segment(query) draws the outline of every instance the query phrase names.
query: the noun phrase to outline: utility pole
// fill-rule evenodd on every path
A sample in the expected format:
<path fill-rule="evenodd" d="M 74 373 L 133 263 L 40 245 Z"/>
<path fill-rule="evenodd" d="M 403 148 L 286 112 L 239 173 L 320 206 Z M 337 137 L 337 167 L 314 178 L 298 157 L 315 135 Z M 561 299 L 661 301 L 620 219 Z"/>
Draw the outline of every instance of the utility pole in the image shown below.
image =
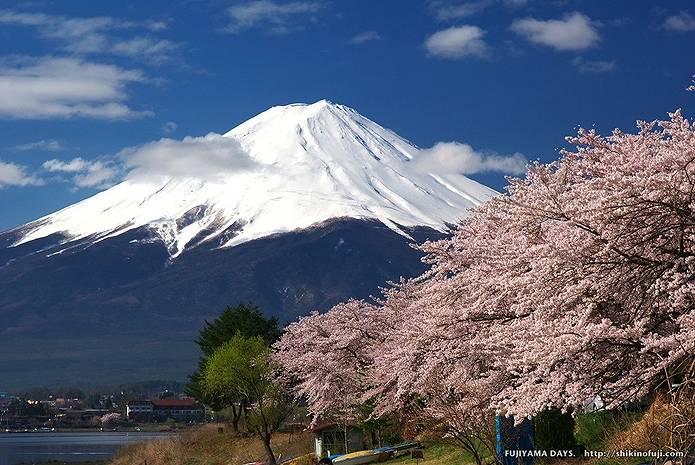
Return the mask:
<path fill-rule="evenodd" d="M 528 451 L 530 452 L 535 449 L 535 431 L 534 424 L 532 419 L 526 419 L 518 425 L 516 425 L 513 417 L 496 416 L 496 420 L 497 454 L 499 463 L 506 465 L 533 465 L 533 454 L 523 455 L 519 461 L 520 452 Z"/>

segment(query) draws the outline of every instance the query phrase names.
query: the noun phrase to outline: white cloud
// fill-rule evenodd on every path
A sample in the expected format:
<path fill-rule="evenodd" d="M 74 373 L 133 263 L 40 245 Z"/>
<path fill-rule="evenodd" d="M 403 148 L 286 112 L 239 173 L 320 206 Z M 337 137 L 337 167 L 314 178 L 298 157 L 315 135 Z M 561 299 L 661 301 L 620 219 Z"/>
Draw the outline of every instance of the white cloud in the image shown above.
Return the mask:
<path fill-rule="evenodd" d="M 664 20 L 663 26 L 665 29 L 677 32 L 686 32 L 695 31 L 695 17 L 684 11 L 677 15 L 673 15 L 668 17 Z"/>
<path fill-rule="evenodd" d="M 115 156 L 90 160 L 79 157 L 67 160 L 57 159 L 48 160 L 42 164 L 43 171 L 59 176 L 48 179 L 58 182 L 71 182 L 75 188 L 106 188 L 124 179 L 150 180 L 166 178 L 193 178 L 213 182 L 228 177 L 230 173 L 251 170 L 258 165 L 241 146 L 237 140 L 214 133 L 199 137 L 186 137 L 182 140 L 165 138 L 142 145 L 124 149 Z"/>
<path fill-rule="evenodd" d="M 178 127 L 178 126 L 175 122 L 169 121 L 162 125 L 162 132 L 165 134 L 171 134 L 171 133 L 175 132 Z"/>
<path fill-rule="evenodd" d="M 92 187 L 101 188 L 108 187 L 113 184 L 121 173 L 121 170 L 114 162 L 106 160 L 85 160 L 82 158 L 78 157 L 71 160 L 65 161 L 57 159 L 52 159 L 43 163 L 42 167 L 47 171 L 53 173 L 63 173 L 72 175 L 71 181 L 77 187 Z"/>
<path fill-rule="evenodd" d="M 175 140 L 166 138 L 137 147 L 125 149 L 118 156 L 124 163 L 129 172 L 127 177 L 132 178 L 173 177 L 198 178 L 210 181 L 226 177 L 229 173 L 249 170 L 255 167 L 256 163 L 241 146 L 236 139 L 213 133 L 200 137 L 186 137 L 182 140 Z"/>
<path fill-rule="evenodd" d="M 381 37 L 378 32 L 374 31 L 367 31 L 357 34 L 350 39 L 350 43 L 358 45 L 371 41 L 381 40 Z"/>
<path fill-rule="evenodd" d="M 253 0 L 231 6 L 227 11 L 230 23 L 225 30 L 232 33 L 238 33 L 244 30 L 255 28 L 260 28 L 275 34 L 284 34 L 300 28 L 303 21 L 314 19 L 314 15 L 322 8 L 322 4 L 317 1 L 294 1 L 281 3 L 270 0 Z"/>
<path fill-rule="evenodd" d="M 29 174 L 26 167 L 13 163 L 0 161 L 0 188 L 11 186 L 19 186 L 40 185 L 44 182 L 39 178 L 33 175 Z"/>
<path fill-rule="evenodd" d="M 0 65 L 0 118 L 31 119 L 62 118 L 78 117 L 108 119 L 131 119 L 149 115 L 152 113 L 133 110 L 124 103 L 127 99 L 126 88 L 128 84 L 144 81 L 144 75 L 139 71 L 110 65 L 96 64 L 73 58 L 24 58 L 12 64 Z"/>
<path fill-rule="evenodd" d="M 417 170 L 425 172 L 472 174 L 487 172 L 499 172 L 509 174 L 521 174 L 525 173 L 528 161 L 520 152 L 509 155 L 502 155 L 494 153 L 484 153 L 477 151 L 470 145 L 456 142 L 439 142 L 431 148 L 421 150 L 412 162 Z"/>
<path fill-rule="evenodd" d="M 483 39 L 485 31 L 476 26 L 464 25 L 462 26 L 452 27 L 437 32 L 428 37 L 425 42 L 425 46 L 428 52 L 432 55 L 446 58 L 457 59 L 469 56 L 475 56 L 482 57 L 487 55 L 489 48 Z"/>
<path fill-rule="evenodd" d="M 563 51 L 572 50 L 583 50 L 595 46 L 601 40 L 597 29 L 597 25 L 585 15 L 575 11 L 561 19 L 541 20 L 533 18 L 517 19 L 512 23 L 511 30 L 534 43 Z"/>
<path fill-rule="evenodd" d="M 50 139 L 48 140 L 41 140 L 29 143 L 21 144 L 15 146 L 14 149 L 18 151 L 46 151 L 50 152 L 59 151 L 63 150 L 64 148 L 58 140 Z"/>
<path fill-rule="evenodd" d="M 166 40 L 143 36 L 142 32 L 150 33 L 160 31 L 166 28 L 167 24 L 161 21 L 129 21 L 111 17 L 101 17 L 79 18 L 39 13 L 18 12 L 11 10 L 0 10 L 0 24 L 23 26 L 35 28 L 40 36 L 46 39 L 60 42 L 63 49 L 78 54 L 107 53 L 145 59 L 151 63 L 160 63 L 169 59 L 174 51 L 178 48 L 178 44 Z M 123 37 L 124 32 L 129 33 L 131 37 Z M 132 31 L 139 31 L 136 36 L 132 36 Z"/>
<path fill-rule="evenodd" d="M 120 172 L 117 167 L 111 164 L 98 161 L 91 162 L 87 169 L 74 176 L 73 181 L 77 187 L 90 187 L 103 188 L 111 186 L 117 179 Z"/>
<path fill-rule="evenodd" d="M 581 57 L 577 57 L 571 62 L 580 72 L 585 73 L 604 73 L 611 72 L 615 70 L 617 66 L 614 60 L 609 61 L 601 60 L 586 60 Z"/>

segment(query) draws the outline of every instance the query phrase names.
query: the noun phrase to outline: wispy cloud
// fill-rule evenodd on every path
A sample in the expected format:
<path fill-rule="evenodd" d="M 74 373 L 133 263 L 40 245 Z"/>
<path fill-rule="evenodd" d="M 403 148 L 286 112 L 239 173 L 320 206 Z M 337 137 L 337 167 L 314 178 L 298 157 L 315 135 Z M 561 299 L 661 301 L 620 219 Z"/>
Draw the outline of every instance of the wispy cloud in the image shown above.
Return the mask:
<path fill-rule="evenodd" d="M 520 7 L 526 5 L 527 0 L 470 0 L 466 1 L 446 0 L 431 0 L 427 3 L 433 16 L 440 21 L 452 21 L 470 17 L 480 13 L 489 8 L 495 5 L 501 5 L 509 7 Z"/>
<path fill-rule="evenodd" d="M 0 160 L 0 188 L 11 186 L 21 186 L 40 185 L 44 182 L 39 178 L 29 173 L 27 167 L 13 163 Z"/>
<path fill-rule="evenodd" d="M 104 160 L 86 160 L 79 157 L 67 161 L 56 159 L 46 161 L 42 166 L 45 170 L 51 173 L 61 173 L 71 175 L 70 179 L 74 186 L 78 188 L 103 188 L 111 186 L 118 178 L 121 173 L 120 167 L 112 161 Z"/>
<path fill-rule="evenodd" d="M 93 17 L 83 18 L 14 11 L 15 10 L 0 10 L 0 24 L 30 27 L 34 28 L 40 36 L 46 39 L 59 42 L 61 48 L 72 53 L 85 54 L 105 53 L 143 59 L 150 63 L 159 63 L 169 60 L 174 51 L 178 49 L 179 45 L 168 40 L 153 38 L 152 34 L 167 28 L 167 23 L 160 21 L 132 21 L 109 17 Z"/>
<path fill-rule="evenodd" d="M 597 25 L 582 13 L 575 12 L 565 16 L 561 19 L 541 20 L 534 18 L 517 19 L 512 23 L 511 30 L 533 43 L 553 48 L 562 51 L 572 51 L 588 49 L 597 45 L 600 40 Z"/>
<path fill-rule="evenodd" d="M 13 148 L 18 151 L 39 151 L 54 152 L 64 150 L 63 146 L 58 140 L 52 139 L 46 140 L 41 140 L 33 142 L 22 144 L 17 145 Z"/>
<path fill-rule="evenodd" d="M 526 170 L 528 162 L 522 153 L 516 153 L 509 155 L 503 155 L 495 153 L 489 153 L 478 151 L 468 144 L 453 142 L 439 142 L 430 148 L 421 150 L 412 162 L 417 170 L 430 173 L 444 173 L 473 174 L 487 172 L 499 172 L 509 174 L 523 174 Z"/>
<path fill-rule="evenodd" d="M 150 112 L 133 110 L 125 102 L 127 98 L 126 87 L 132 83 L 145 81 L 144 75 L 138 70 L 126 69 L 111 65 L 90 63 L 79 59 L 46 57 L 40 58 L 29 58 L 25 57 L 13 62 L 0 65 L 0 118 L 23 119 L 69 118 L 76 117 L 106 119 L 131 119 L 150 115 Z"/>
<path fill-rule="evenodd" d="M 581 57 L 577 57 L 571 62 L 580 72 L 585 73 L 606 73 L 614 71 L 617 67 L 615 60 L 608 61 L 604 60 L 587 60 Z"/>
<path fill-rule="evenodd" d="M 366 31 L 361 33 L 357 34 L 351 38 L 349 42 L 356 45 L 363 44 L 367 42 L 380 40 L 381 38 L 380 34 L 375 31 Z"/>
<path fill-rule="evenodd" d="M 162 125 L 162 132 L 165 134 L 170 134 L 174 132 L 175 132 L 178 127 L 176 123 L 172 121 L 168 121 Z"/>
<path fill-rule="evenodd" d="M 483 57 L 487 55 L 489 51 L 489 47 L 484 40 L 485 31 L 476 26 L 466 25 L 447 28 L 437 32 L 428 37 L 425 42 L 425 48 L 431 55 L 451 59 L 459 59 L 471 56 Z"/>
<path fill-rule="evenodd" d="M 271 0 L 253 0 L 233 5 L 226 10 L 230 22 L 225 29 L 226 32 L 239 33 L 245 30 L 257 28 L 273 34 L 284 34 L 301 28 L 305 22 L 315 20 L 315 15 L 324 7 L 319 1 L 302 1 L 278 2 Z"/>
<path fill-rule="evenodd" d="M 688 32 L 695 31 L 695 17 L 688 13 L 683 11 L 676 15 L 669 16 L 664 20 L 663 27 L 668 30 L 678 32 Z"/>
<path fill-rule="evenodd" d="M 167 40 L 140 37 L 132 39 L 115 42 L 111 48 L 111 52 L 118 55 L 133 57 L 141 57 L 145 59 L 159 63 L 170 60 L 175 51 L 179 50 L 179 45 Z"/>

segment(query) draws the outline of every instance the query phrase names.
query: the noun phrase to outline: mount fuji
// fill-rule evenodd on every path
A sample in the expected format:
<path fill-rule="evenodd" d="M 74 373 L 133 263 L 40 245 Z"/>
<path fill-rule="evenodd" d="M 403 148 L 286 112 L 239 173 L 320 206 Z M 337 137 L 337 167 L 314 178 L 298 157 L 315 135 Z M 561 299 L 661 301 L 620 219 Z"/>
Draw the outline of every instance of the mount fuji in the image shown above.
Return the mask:
<path fill-rule="evenodd" d="M 422 256 L 409 245 L 443 236 L 472 209 L 497 193 L 460 174 L 427 172 L 416 161 L 421 150 L 407 140 L 345 106 L 324 100 L 315 103 L 273 107 L 225 133 L 174 141 L 166 140 L 123 154 L 127 171 L 121 182 L 85 200 L 0 235 L 0 363 L 0 371 L 10 386 L 65 384 L 82 372 L 95 384 L 160 377 L 182 378 L 193 369 L 197 355 L 192 343 L 203 320 L 213 318 L 227 305 L 252 301 L 284 323 L 312 310 L 322 311 L 348 297 L 365 298 L 375 294 L 383 283 L 423 272 Z M 180 164 L 200 151 L 211 163 Z"/>

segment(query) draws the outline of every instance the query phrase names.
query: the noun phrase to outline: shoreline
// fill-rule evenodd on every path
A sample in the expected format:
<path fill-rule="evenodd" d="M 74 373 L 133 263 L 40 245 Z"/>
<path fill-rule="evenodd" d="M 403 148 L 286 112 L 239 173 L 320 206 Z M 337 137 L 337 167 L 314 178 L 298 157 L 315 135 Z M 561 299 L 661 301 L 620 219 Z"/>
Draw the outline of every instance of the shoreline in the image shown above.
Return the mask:
<path fill-rule="evenodd" d="M 132 428 L 106 429 L 74 428 L 66 428 L 47 430 L 24 429 L 12 430 L 0 430 L 0 435 L 11 434 L 22 434 L 41 433 L 45 434 L 62 433 L 87 433 L 91 434 L 98 433 L 160 433 L 177 434 L 189 430 L 192 426 L 187 427 L 175 428 L 174 429 L 168 428 Z"/>

